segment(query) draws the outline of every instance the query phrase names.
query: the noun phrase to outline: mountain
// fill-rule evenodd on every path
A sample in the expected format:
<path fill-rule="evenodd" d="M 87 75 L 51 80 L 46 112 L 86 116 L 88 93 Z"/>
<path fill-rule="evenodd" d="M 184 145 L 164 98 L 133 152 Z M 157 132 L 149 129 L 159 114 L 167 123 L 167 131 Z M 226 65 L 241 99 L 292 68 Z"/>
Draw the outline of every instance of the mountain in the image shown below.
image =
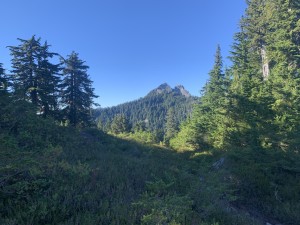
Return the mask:
<path fill-rule="evenodd" d="M 151 131 L 158 131 L 163 132 L 165 128 L 166 118 L 167 113 L 170 108 L 174 108 L 175 116 L 177 124 L 178 124 L 187 118 L 187 116 L 191 113 L 193 104 L 197 99 L 197 97 L 192 96 L 182 85 L 178 85 L 172 89 L 166 82 L 148 93 L 146 96 L 137 100 L 118 105 L 113 107 L 105 108 L 100 108 L 95 110 L 94 115 L 98 123 L 99 127 L 104 130 L 108 130 L 111 122 L 116 115 L 121 114 L 125 115 L 132 126 L 140 122 L 145 122 L 147 127 Z"/>

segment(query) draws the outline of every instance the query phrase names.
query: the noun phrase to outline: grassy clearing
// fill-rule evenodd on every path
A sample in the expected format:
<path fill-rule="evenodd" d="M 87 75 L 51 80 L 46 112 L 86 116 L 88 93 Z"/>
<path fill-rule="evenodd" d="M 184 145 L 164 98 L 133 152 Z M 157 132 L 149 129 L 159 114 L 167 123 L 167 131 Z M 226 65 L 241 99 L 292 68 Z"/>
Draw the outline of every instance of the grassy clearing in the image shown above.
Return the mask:
<path fill-rule="evenodd" d="M 73 224 L 143 224 L 234 225 L 265 224 L 266 221 L 279 221 L 285 224 L 299 224 L 299 183 L 298 158 L 273 152 L 233 151 L 228 152 L 214 151 L 177 151 L 162 147 L 138 142 L 127 137 L 120 138 L 105 134 L 95 129 L 86 129 L 79 131 L 69 128 L 57 126 L 53 121 L 38 118 L 27 110 L 27 106 L 20 105 L 12 110 L 2 106 L 1 113 L 6 117 L 1 121 L 0 140 L 1 157 L 0 162 L 0 224 L 18 225 L 41 224 L 58 224 L 62 225 Z M 222 158 L 225 161 L 218 166 L 212 166 Z"/>
<path fill-rule="evenodd" d="M 23 139 L 22 134 L 12 137 L 8 142 L 1 142 L 1 173 L 0 206 L 1 224 L 249 224 L 247 218 L 227 212 L 224 203 L 224 185 L 217 183 L 221 175 L 220 171 L 211 171 L 211 164 L 219 157 L 212 154 L 196 154 L 192 152 L 178 153 L 169 149 L 144 145 L 131 141 L 113 137 L 92 129 L 79 132 L 69 129 L 53 126 L 53 131 L 60 132 L 56 137 L 52 137 L 52 131 L 42 138 L 54 139 L 35 149 L 20 148 L 19 143 Z M 34 139 L 38 140 L 41 133 L 35 133 Z"/>

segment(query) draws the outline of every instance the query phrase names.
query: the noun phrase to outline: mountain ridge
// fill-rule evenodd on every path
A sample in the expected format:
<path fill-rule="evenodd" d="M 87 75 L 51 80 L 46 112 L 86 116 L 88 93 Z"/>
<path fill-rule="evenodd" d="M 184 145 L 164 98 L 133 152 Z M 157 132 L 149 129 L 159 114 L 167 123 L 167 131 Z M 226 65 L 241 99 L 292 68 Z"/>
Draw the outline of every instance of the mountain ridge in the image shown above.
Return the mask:
<path fill-rule="evenodd" d="M 139 122 L 143 121 L 147 121 L 147 126 L 150 131 L 158 131 L 164 132 L 167 112 L 171 108 L 175 108 L 175 117 L 178 124 L 186 119 L 191 112 L 193 105 L 196 101 L 198 97 L 193 96 L 185 89 L 183 85 L 176 85 L 173 89 L 168 83 L 163 83 L 149 92 L 149 93 L 139 99 L 123 103 L 115 106 L 104 108 L 100 108 L 96 109 L 94 113 L 94 117 L 98 122 L 98 127 L 105 131 L 109 131 L 110 124 L 113 119 L 116 115 L 121 114 L 125 115 L 132 127 Z"/>
<path fill-rule="evenodd" d="M 180 84 L 176 85 L 173 89 L 168 83 L 164 83 L 160 85 L 159 86 L 148 93 L 149 94 L 153 93 L 154 92 L 158 93 L 159 94 L 166 92 L 166 93 L 175 92 L 179 94 L 181 94 L 186 97 L 189 98 L 187 97 L 192 97 L 192 95 L 185 89 L 183 85 Z"/>

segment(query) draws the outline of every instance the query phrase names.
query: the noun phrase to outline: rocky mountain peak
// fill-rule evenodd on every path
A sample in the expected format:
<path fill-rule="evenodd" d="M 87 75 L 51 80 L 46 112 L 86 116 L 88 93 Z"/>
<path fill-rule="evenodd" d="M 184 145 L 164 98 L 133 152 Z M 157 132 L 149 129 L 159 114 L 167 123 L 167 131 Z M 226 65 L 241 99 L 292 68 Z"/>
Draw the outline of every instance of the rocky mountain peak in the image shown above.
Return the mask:
<path fill-rule="evenodd" d="M 189 97 L 191 97 L 191 94 L 185 89 L 183 85 L 177 85 L 174 89 L 174 91 L 179 92 L 184 96 L 188 98 Z"/>
<path fill-rule="evenodd" d="M 161 84 L 158 88 L 157 88 L 153 91 L 155 91 L 160 94 L 160 93 L 167 92 L 168 93 L 172 91 L 172 88 L 166 83 Z"/>
<path fill-rule="evenodd" d="M 185 96 L 187 98 L 191 97 L 191 94 L 185 89 L 183 85 L 178 85 L 176 86 L 172 89 L 170 85 L 166 83 L 163 83 L 155 89 L 150 92 L 149 94 L 155 94 L 170 93 L 174 93 L 176 94 Z"/>

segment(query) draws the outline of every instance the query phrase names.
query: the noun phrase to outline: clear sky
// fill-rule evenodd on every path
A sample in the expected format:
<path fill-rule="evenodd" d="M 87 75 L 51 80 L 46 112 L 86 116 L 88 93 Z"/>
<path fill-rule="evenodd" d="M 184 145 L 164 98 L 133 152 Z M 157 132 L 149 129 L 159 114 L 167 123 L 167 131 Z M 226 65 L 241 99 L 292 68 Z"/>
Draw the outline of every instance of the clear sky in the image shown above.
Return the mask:
<path fill-rule="evenodd" d="M 29 39 L 33 34 L 52 45 L 51 50 L 65 56 L 74 51 L 79 53 L 79 57 L 90 67 L 89 72 L 90 76 L 93 81 L 96 94 L 100 96 L 97 101 L 103 107 L 115 105 L 142 97 L 161 84 L 166 82 L 173 86 L 181 83 L 193 95 L 199 96 L 201 89 L 208 78 L 208 72 L 212 68 L 217 44 L 221 45 L 222 52 L 226 65 L 230 64 L 226 58 L 229 53 L 234 34 L 238 29 L 238 23 L 245 10 L 246 5 L 244 0 L 104 0 L 0 0 L 0 6 L 1 10 L 0 19 L 1 34 L 0 39 L 0 61 L 6 69 L 10 70 L 10 58 L 9 51 L 6 47 L 20 44 L 16 38 Z"/>

